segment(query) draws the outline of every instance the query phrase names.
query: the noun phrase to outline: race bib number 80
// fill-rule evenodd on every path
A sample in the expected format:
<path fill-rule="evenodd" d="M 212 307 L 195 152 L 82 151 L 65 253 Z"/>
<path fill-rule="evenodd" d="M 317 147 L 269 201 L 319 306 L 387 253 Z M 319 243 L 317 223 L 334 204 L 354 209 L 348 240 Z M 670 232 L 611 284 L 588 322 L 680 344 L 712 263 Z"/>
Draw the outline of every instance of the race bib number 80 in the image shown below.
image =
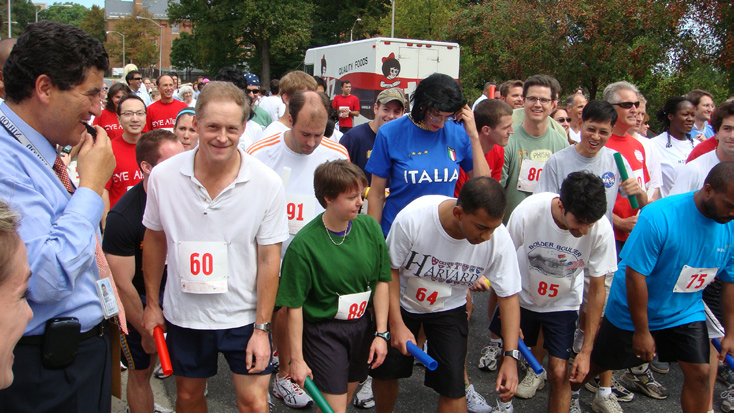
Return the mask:
<path fill-rule="evenodd" d="M 517 187 L 518 191 L 530 192 L 534 192 L 545 164 L 545 162 L 531 160 L 529 159 L 523 159 L 521 165 Z"/>
<path fill-rule="evenodd" d="M 223 293 L 228 291 L 227 281 L 228 275 L 228 260 L 227 243 L 223 242 L 178 242 L 179 267 L 182 291 L 190 293 L 206 294 Z"/>

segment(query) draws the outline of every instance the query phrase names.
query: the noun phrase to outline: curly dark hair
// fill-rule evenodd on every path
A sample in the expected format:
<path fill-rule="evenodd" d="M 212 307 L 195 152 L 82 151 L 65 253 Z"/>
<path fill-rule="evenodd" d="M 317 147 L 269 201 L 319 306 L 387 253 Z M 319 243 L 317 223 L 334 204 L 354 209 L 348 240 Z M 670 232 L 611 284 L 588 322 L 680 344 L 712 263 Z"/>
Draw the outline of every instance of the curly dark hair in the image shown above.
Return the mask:
<path fill-rule="evenodd" d="M 431 108 L 439 112 L 447 112 L 454 113 L 461 109 L 467 102 L 457 81 L 451 77 L 447 75 L 439 73 L 434 73 L 419 83 L 415 91 L 411 97 L 412 106 L 411 117 L 416 122 L 420 122 L 424 120 L 427 111 Z"/>

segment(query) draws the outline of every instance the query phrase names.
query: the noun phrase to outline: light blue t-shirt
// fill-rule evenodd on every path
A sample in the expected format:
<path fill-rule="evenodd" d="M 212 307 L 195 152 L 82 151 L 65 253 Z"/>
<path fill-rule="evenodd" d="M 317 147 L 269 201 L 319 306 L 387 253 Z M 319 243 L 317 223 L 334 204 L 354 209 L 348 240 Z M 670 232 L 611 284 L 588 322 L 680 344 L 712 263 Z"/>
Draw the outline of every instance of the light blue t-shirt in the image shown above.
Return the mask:
<path fill-rule="evenodd" d="M 685 265 L 696 268 L 720 268 L 716 276 L 727 282 L 734 282 L 734 260 L 731 247 L 734 242 L 734 221 L 724 224 L 720 224 L 702 215 L 696 207 L 693 198 L 694 191 L 689 193 L 666 197 L 643 208 L 638 220 L 620 255 L 622 260 L 614 277 L 605 313 L 609 321 L 618 328 L 629 331 L 634 330 L 628 306 L 625 273 L 627 266 L 645 276 L 648 292 L 648 322 L 650 332 L 705 320 L 702 291 L 686 293 L 673 291 Z"/>
<path fill-rule="evenodd" d="M 693 127 L 690 133 L 690 135 L 694 138 L 701 134 L 705 134 L 704 135 L 707 139 L 713 137 L 715 134 L 713 128 L 709 122 L 705 122 L 705 126 L 703 131 L 699 130 L 694 123 Z"/>
<path fill-rule="evenodd" d="M 387 235 L 396 216 L 407 204 L 424 195 L 436 195 L 453 196 L 456 183 L 459 177 L 460 168 L 467 172 L 473 170 L 473 163 L 470 139 L 466 133 L 463 126 L 452 121 L 445 122 L 444 127 L 435 132 L 424 130 L 417 126 L 406 116 L 380 126 L 373 149 L 366 166 L 367 172 L 389 180 L 390 186 L 390 193 L 386 200 L 383 211 L 381 224 L 383 235 Z"/>

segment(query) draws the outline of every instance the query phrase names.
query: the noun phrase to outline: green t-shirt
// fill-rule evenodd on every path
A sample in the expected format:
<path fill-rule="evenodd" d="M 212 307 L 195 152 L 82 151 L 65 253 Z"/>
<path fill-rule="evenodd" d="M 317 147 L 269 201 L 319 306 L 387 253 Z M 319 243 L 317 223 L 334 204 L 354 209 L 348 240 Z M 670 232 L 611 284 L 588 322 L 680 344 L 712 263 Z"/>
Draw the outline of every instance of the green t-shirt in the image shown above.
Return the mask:
<path fill-rule="evenodd" d="M 526 132 L 522 125 L 519 125 L 510 137 L 509 142 L 504 151 L 504 157 L 505 161 L 502 172 L 501 184 L 505 187 L 507 206 L 503 221 L 506 225 L 512 212 L 525 198 L 532 195 L 533 191 L 522 191 L 518 189 L 518 181 L 523 160 L 531 160 L 541 162 L 547 161 L 553 153 L 557 152 L 569 146 L 567 139 L 551 128 L 547 128 L 545 133 L 539 137 L 532 136 Z"/>
<path fill-rule="evenodd" d="M 270 114 L 266 111 L 258 106 L 255 106 L 253 110 L 254 111 L 254 115 L 252 119 L 254 122 L 260 125 L 265 129 L 272 121 Z"/>
<path fill-rule="evenodd" d="M 280 284 L 276 301 L 277 305 L 293 308 L 303 307 L 304 320 L 313 323 L 334 318 L 337 312 L 339 295 L 344 295 L 374 290 L 378 281 L 391 282 L 390 263 L 386 245 L 379 225 L 371 216 L 359 215 L 352 222 L 352 227 L 342 245 L 334 245 L 328 236 L 320 214 L 300 230 L 291 243 L 286 252 L 282 263 Z M 338 243 L 343 239 L 332 234 L 334 241 Z"/>

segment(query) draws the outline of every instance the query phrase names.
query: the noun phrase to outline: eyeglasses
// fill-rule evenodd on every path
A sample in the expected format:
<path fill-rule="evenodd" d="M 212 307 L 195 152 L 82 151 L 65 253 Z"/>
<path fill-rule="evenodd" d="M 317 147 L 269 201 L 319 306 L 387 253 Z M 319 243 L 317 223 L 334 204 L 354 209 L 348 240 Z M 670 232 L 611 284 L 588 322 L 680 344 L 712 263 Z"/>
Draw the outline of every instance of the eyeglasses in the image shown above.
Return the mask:
<path fill-rule="evenodd" d="M 428 113 L 428 118 L 433 122 L 443 122 L 443 123 L 447 122 L 453 118 L 455 116 L 451 115 L 447 116 L 435 115 Z"/>
<path fill-rule="evenodd" d="M 552 99 L 546 98 L 540 98 L 532 96 L 527 96 L 529 97 L 525 97 L 526 102 L 528 102 L 534 105 L 535 103 L 539 102 L 543 105 L 547 105 L 553 101 Z"/>
<path fill-rule="evenodd" d="M 639 108 L 640 104 L 640 101 L 636 101 L 634 102 L 626 102 L 612 103 L 612 105 L 615 105 L 620 107 L 624 109 L 630 109 L 633 105 L 635 108 Z"/>
<path fill-rule="evenodd" d="M 135 77 L 133 78 L 132 79 L 132 80 L 141 81 L 144 79 L 141 77 Z"/>
<path fill-rule="evenodd" d="M 569 123 L 573 120 L 569 117 L 565 118 L 561 117 L 555 120 L 560 123 L 564 122 Z"/>
<path fill-rule="evenodd" d="M 102 90 L 106 91 L 110 88 L 107 87 L 102 87 Z"/>
<path fill-rule="evenodd" d="M 135 112 L 129 111 L 125 111 L 125 112 L 120 113 L 121 117 L 130 118 L 134 115 L 138 117 L 143 117 L 146 115 L 146 111 L 139 111 Z"/>
<path fill-rule="evenodd" d="M 248 93 L 259 94 L 260 92 L 260 90 L 258 89 L 248 89 L 247 91 Z"/>

